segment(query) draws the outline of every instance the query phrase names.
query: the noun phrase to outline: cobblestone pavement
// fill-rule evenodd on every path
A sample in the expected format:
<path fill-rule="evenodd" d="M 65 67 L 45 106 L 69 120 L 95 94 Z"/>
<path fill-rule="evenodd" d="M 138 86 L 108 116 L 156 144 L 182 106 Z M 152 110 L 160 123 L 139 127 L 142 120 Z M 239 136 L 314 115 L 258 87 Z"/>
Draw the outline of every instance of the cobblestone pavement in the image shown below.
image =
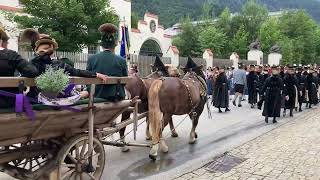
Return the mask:
<path fill-rule="evenodd" d="M 178 178 L 175 180 L 206 180 L 210 179 L 215 180 L 225 179 L 230 180 L 240 180 L 244 179 L 249 180 L 257 180 L 261 179 L 268 180 L 273 180 L 277 179 L 282 180 L 320 180 L 320 109 L 314 109 L 297 118 L 294 118 L 286 124 L 238 147 L 227 153 L 230 155 L 247 159 L 242 163 L 236 166 L 227 172 L 211 172 L 206 170 L 206 166 Z"/>

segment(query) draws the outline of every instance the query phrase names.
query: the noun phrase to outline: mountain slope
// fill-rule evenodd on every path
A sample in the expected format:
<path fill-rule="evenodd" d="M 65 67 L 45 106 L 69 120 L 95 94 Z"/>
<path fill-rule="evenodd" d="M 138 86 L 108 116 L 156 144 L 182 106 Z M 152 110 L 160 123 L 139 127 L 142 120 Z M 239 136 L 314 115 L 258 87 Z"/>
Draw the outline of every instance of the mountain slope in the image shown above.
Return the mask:
<path fill-rule="evenodd" d="M 188 15 L 194 19 L 200 18 L 202 10 L 202 6 L 205 0 L 132 0 L 133 11 L 143 18 L 143 14 L 148 11 L 159 15 L 161 23 L 167 27 L 171 26 L 180 20 L 184 16 Z M 306 9 L 307 12 L 312 15 L 313 18 L 319 22 L 320 22 L 320 0 L 257 0 L 257 2 L 264 5 L 271 11 L 277 11 L 283 9 Z M 213 3 L 215 8 L 215 15 L 219 14 L 225 7 L 229 7 L 232 12 L 236 12 L 240 10 L 242 6 L 248 0 L 208 0 Z"/>

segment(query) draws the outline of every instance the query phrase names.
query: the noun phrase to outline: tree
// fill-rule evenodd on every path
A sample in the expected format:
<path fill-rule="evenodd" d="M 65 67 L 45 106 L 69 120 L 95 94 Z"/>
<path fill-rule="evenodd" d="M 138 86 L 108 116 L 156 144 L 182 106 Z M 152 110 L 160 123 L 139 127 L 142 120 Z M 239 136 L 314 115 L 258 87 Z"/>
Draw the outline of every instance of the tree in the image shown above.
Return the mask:
<path fill-rule="evenodd" d="M 303 10 L 296 11 L 289 11 L 280 17 L 280 28 L 284 36 L 292 40 L 293 46 L 293 54 L 294 62 L 301 62 L 302 64 L 315 63 L 317 54 L 317 30 L 318 24 Z"/>
<path fill-rule="evenodd" d="M 221 14 L 220 15 L 216 23 L 216 27 L 217 27 L 223 30 L 226 34 L 227 35 L 230 37 L 232 37 L 231 25 L 232 17 L 231 19 L 231 14 L 229 8 L 225 8 Z"/>
<path fill-rule="evenodd" d="M 281 40 L 282 36 L 281 30 L 280 29 L 279 22 L 277 18 L 271 17 L 272 18 L 268 18 L 268 20 L 263 23 L 260 29 L 259 34 L 259 39 L 261 43 L 261 45 L 262 51 L 267 53 L 273 45 L 277 44 Z"/>
<path fill-rule="evenodd" d="M 268 16 L 268 12 L 267 8 L 258 4 L 257 4 L 255 0 L 249 0 L 242 8 L 240 12 L 240 15 L 242 23 L 243 24 L 245 29 L 249 34 L 249 41 L 254 41 L 258 36 L 258 34 L 260 27 L 265 20 L 266 20 Z"/>
<path fill-rule="evenodd" d="M 225 55 L 224 52 L 225 49 L 227 44 L 227 38 L 225 34 L 226 33 L 224 33 L 215 27 L 213 26 L 208 26 L 208 27 L 201 32 L 200 31 L 199 39 L 202 50 L 206 49 L 210 49 L 213 50 L 218 57 L 222 57 Z"/>
<path fill-rule="evenodd" d="M 132 28 L 136 28 L 137 30 L 138 27 L 139 17 L 136 13 L 132 12 L 131 17 L 131 26 Z"/>
<path fill-rule="evenodd" d="M 242 24 L 234 37 L 231 42 L 232 48 L 233 48 L 232 50 L 233 52 L 237 52 L 241 59 L 242 58 L 246 58 L 248 50 L 248 39 L 249 35 L 248 32 L 246 32 L 243 25 Z"/>
<path fill-rule="evenodd" d="M 93 45 L 97 45 L 98 40 L 100 39 L 100 35 L 97 29 L 102 23 L 111 23 L 118 24 L 118 17 L 114 14 L 113 10 L 109 8 L 109 0 L 57 0 L 53 1 L 39 0 L 23 0 L 19 1 L 24 5 L 24 12 L 29 15 L 20 15 L 15 17 L 14 20 L 24 28 L 38 28 L 39 32 L 49 34 L 59 42 L 59 50 L 64 51 L 81 51 L 86 46 Z"/>
<path fill-rule="evenodd" d="M 181 57 L 182 56 L 186 56 L 190 55 L 195 57 L 199 57 L 202 53 L 201 52 L 199 41 L 199 31 L 198 27 L 194 26 L 192 23 L 190 18 L 188 17 L 184 19 L 183 19 L 181 23 L 182 33 L 181 33 L 176 37 L 173 40 L 172 44 L 176 46 L 179 49 Z"/>

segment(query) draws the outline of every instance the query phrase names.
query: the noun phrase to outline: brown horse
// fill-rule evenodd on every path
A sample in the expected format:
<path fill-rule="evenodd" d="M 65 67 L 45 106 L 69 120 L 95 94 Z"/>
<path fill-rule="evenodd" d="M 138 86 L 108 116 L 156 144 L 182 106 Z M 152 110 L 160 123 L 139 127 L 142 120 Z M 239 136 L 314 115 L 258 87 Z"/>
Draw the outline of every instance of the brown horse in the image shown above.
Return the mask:
<path fill-rule="evenodd" d="M 154 160 L 156 159 L 160 143 L 160 149 L 164 152 L 168 152 L 168 147 L 165 142 L 162 138 L 162 131 L 171 120 L 172 122 L 172 115 L 181 115 L 188 114 L 192 121 L 192 128 L 190 134 L 190 138 L 189 143 L 192 144 L 196 142 L 197 138 L 197 133 L 195 132 L 198 122 L 200 116 L 203 111 L 205 105 L 207 101 L 207 89 L 206 84 L 204 80 L 204 75 L 200 67 L 196 67 L 191 70 L 187 72 L 183 79 L 175 78 L 171 77 L 165 78 L 158 80 L 154 80 L 151 86 L 148 94 L 149 104 L 149 121 L 152 131 L 152 148 L 150 152 L 149 157 Z"/>
<path fill-rule="evenodd" d="M 142 100 L 138 107 L 138 113 L 143 113 L 148 111 L 148 92 L 153 81 L 160 78 L 164 76 L 168 76 L 175 77 L 179 76 L 179 73 L 176 67 L 169 65 L 164 65 L 161 63 L 154 63 L 156 64 L 150 66 L 152 66 L 152 73 L 148 76 L 145 78 L 141 78 L 135 74 L 134 74 L 129 77 L 132 77 L 128 83 L 126 84 L 125 88 L 129 97 L 129 98 L 138 97 Z M 149 125 L 148 116 L 146 119 L 147 126 L 146 127 L 146 140 L 151 140 L 151 137 L 149 129 Z M 131 112 L 127 111 L 122 114 L 121 121 L 122 122 L 130 118 Z M 122 128 L 119 132 L 121 139 L 121 141 L 125 142 L 125 138 L 124 136 L 126 128 Z M 170 122 L 170 126 L 172 130 L 172 137 L 178 137 L 178 135 L 175 130 L 172 122 Z M 121 150 L 126 153 L 129 149 L 128 147 L 122 147 Z"/>

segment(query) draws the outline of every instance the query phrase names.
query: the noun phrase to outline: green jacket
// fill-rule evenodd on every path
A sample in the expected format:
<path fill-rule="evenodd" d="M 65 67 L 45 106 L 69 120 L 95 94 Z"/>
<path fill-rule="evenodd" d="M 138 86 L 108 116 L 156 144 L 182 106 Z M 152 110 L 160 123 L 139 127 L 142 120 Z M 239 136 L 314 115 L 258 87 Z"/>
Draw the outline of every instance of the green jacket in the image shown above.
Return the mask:
<path fill-rule="evenodd" d="M 100 53 L 89 57 L 87 65 L 87 70 L 92 72 L 104 74 L 110 76 L 123 77 L 127 77 L 128 75 L 128 71 L 126 61 L 124 58 L 120 57 L 109 51 L 104 51 Z M 110 101 L 115 101 L 120 100 L 125 98 L 125 94 L 124 85 L 97 85 L 96 88 L 95 93 L 95 97 L 99 98 L 103 98 Z M 90 87 L 88 87 L 89 91 L 90 93 Z"/>

